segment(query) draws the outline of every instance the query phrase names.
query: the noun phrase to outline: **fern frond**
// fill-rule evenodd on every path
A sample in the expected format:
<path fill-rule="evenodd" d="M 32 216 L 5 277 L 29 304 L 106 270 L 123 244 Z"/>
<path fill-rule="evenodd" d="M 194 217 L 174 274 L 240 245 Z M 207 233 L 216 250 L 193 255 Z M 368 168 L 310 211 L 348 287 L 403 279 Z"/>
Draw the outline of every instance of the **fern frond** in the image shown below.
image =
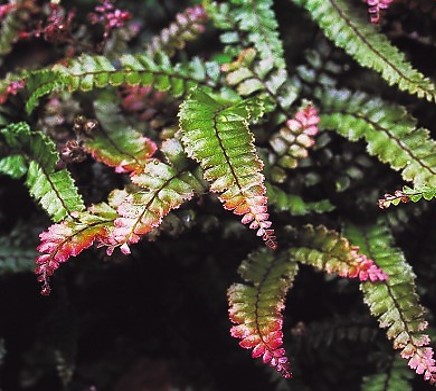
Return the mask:
<path fill-rule="evenodd" d="M 174 22 L 170 24 L 167 28 L 164 28 L 158 36 L 154 37 L 146 48 L 146 52 L 151 58 L 155 57 L 157 53 L 166 53 L 170 58 L 174 55 L 176 51 L 184 48 L 187 41 L 195 40 L 205 29 L 205 23 L 207 22 L 208 18 L 207 14 L 201 4 L 193 7 L 188 8 L 182 12 L 177 14 Z"/>
<path fill-rule="evenodd" d="M 230 320 L 235 324 L 231 329 L 231 336 L 241 339 L 239 346 L 248 349 L 253 349 L 252 358 L 262 357 L 262 361 L 272 367 L 285 378 L 291 378 L 290 367 L 282 345 L 283 334 L 282 330 L 283 318 L 282 314 L 286 294 L 291 287 L 298 270 L 297 264 L 290 261 L 285 253 L 277 254 L 262 249 L 252 253 L 241 265 L 238 271 L 247 284 L 236 283 L 228 289 L 229 311 Z"/>
<path fill-rule="evenodd" d="M 157 61 L 145 55 L 139 54 L 135 55 L 129 54 L 122 55 L 117 63 L 111 63 L 105 56 L 92 56 L 84 54 L 74 59 L 66 66 L 58 64 L 47 70 L 47 69 L 31 72 L 26 80 L 26 85 L 29 96 L 26 106 L 27 112 L 31 113 L 42 97 L 55 91 L 89 91 L 96 88 L 101 88 L 109 86 L 132 85 L 151 86 L 160 91 L 167 91 L 176 98 L 185 94 L 192 88 L 199 85 L 211 88 L 215 86 L 217 72 L 213 64 L 205 64 L 197 59 L 181 66 L 174 66 L 170 63 L 168 58 L 163 55 Z"/>
<path fill-rule="evenodd" d="M 282 118 L 288 118 L 288 111 L 297 98 L 298 94 L 298 90 L 290 80 L 287 72 L 285 68 L 278 68 L 272 57 L 263 59 L 259 59 L 256 50 L 252 48 L 248 48 L 241 51 L 238 57 L 234 62 L 222 65 L 221 70 L 227 73 L 226 78 L 226 82 L 231 86 L 236 89 L 239 95 L 244 96 L 248 96 L 254 93 L 265 93 L 272 99 L 268 111 L 271 111 L 277 108 Z"/>
<path fill-rule="evenodd" d="M 430 337 L 422 332 L 427 328 L 428 324 L 424 317 L 425 313 L 424 308 L 420 305 L 415 283 L 415 275 L 403 254 L 398 248 L 393 247 L 393 238 L 389 231 L 381 222 L 364 230 L 350 225 L 346 227 L 345 233 L 362 251 L 373 259 L 377 266 L 383 268 L 389 278 L 376 284 L 365 283 L 361 285 L 365 301 L 368 305 L 372 315 L 377 317 L 381 328 L 387 328 L 387 338 L 393 341 L 394 349 L 401 349 L 401 357 L 408 360 L 409 367 L 419 374 L 423 374 L 425 379 L 432 383 L 436 383 L 436 367 L 433 350 L 430 346 Z"/>
<path fill-rule="evenodd" d="M 0 130 L 8 145 L 12 149 L 14 156 L 6 160 L 3 164 L 4 172 L 15 175 L 21 174 L 24 170 L 24 160 L 26 161 L 27 169 L 26 185 L 28 186 L 31 195 L 36 199 L 52 218 L 56 222 L 60 221 L 67 216 L 72 216 L 73 212 L 84 210 L 84 205 L 70 174 L 66 169 L 56 171 L 56 165 L 58 161 L 58 155 L 55 144 L 41 132 L 32 132 L 26 123 L 20 123 L 10 124 L 9 126 Z M 15 157 L 17 153 L 21 158 Z"/>
<path fill-rule="evenodd" d="M 163 149 L 170 164 L 163 163 L 157 159 L 152 159 L 145 165 L 142 173 L 131 177 L 132 182 L 143 189 L 133 194 L 124 194 L 124 199 L 118 204 L 117 209 L 119 216 L 115 221 L 115 229 L 108 242 L 108 253 L 112 252 L 115 247 L 119 247 L 124 254 L 130 254 L 129 244 L 137 243 L 141 237 L 160 225 L 163 219 L 171 210 L 176 209 L 189 200 L 195 195 L 204 192 L 204 183 L 197 178 L 197 174 L 190 171 L 184 163 L 179 163 L 183 153 L 182 146 L 175 140 L 163 142 Z"/>
<path fill-rule="evenodd" d="M 248 48 L 243 50 L 242 50 L 235 61 L 222 65 L 221 69 L 227 73 L 226 78 L 227 83 L 236 89 L 239 95 L 244 96 L 248 96 L 255 92 L 264 90 L 268 91 L 268 89 L 260 75 L 263 69 L 265 75 L 272 70 L 274 65 L 271 59 L 263 64 L 264 66 L 261 71 L 260 67 L 255 62 L 257 54 L 255 48 Z"/>
<path fill-rule="evenodd" d="M 415 94 L 421 98 L 425 98 L 430 101 L 436 101 L 436 87 L 431 81 L 418 71 L 406 60 L 405 55 L 389 42 L 386 36 L 377 32 L 373 25 L 368 24 L 345 0 L 293 0 L 296 4 L 304 6 L 310 13 L 313 19 L 317 22 L 328 38 L 334 42 L 336 46 L 341 47 L 361 65 L 376 71 L 391 85 L 397 85 L 400 90 Z"/>
<path fill-rule="evenodd" d="M 267 182 L 266 184 L 268 200 L 270 206 L 277 211 L 283 212 L 285 211 L 294 216 L 300 216 L 312 213 L 323 213 L 330 212 L 336 208 L 331 204 L 329 200 L 325 200 L 313 202 L 305 202 L 300 196 L 289 193 Z"/>
<path fill-rule="evenodd" d="M 392 357 L 385 366 L 384 370 L 379 373 L 363 377 L 363 381 L 361 391 L 412 391 L 411 381 L 413 377 L 413 373 L 408 369 L 404 361 L 397 357 Z"/>
<path fill-rule="evenodd" d="M 322 110 L 320 128 L 333 130 L 352 141 L 364 138 L 368 145 L 367 149 L 370 154 L 378 157 L 380 161 L 387 163 L 395 170 L 401 170 L 404 180 L 413 182 L 415 186 L 436 186 L 436 141 L 431 138 L 428 130 L 416 127 L 416 120 L 408 114 L 403 107 L 391 105 L 377 98 L 373 98 L 362 92 L 353 93 L 347 90 L 328 89 L 317 93 L 321 101 Z"/>
<path fill-rule="evenodd" d="M 206 5 L 206 11 L 214 22 L 217 27 L 227 31 L 221 35 L 221 41 L 225 44 L 236 45 L 236 52 L 253 46 L 259 53 L 261 59 L 271 59 L 277 68 L 285 68 L 284 54 L 282 44 L 278 32 L 278 24 L 272 8 L 273 0 L 232 0 L 224 4 L 211 3 Z"/>
<path fill-rule="evenodd" d="M 203 2 L 207 13 L 215 27 L 225 31 L 220 34 L 220 40 L 224 47 L 224 53 L 231 58 L 238 56 L 241 51 L 245 48 L 253 47 L 253 45 L 246 41 L 243 32 L 239 30 L 238 25 L 235 19 L 231 14 L 231 6 L 230 2 L 218 3 L 214 1 Z"/>
<path fill-rule="evenodd" d="M 274 233 L 268 220 L 266 190 L 262 173 L 263 163 L 257 156 L 254 144 L 254 138 L 247 125 L 248 118 L 256 118 L 261 115 L 263 111 L 261 102 L 257 100 L 246 100 L 238 103 L 224 102 L 219 102 L 204 92 L 197 90 L 190 97 L 182 103 L 179 115 L 181 131 L 181 140 L 189 157 L 199 162 L 204 171 L 204 178 L 211 183 L 210 191 L 220 193 L 219 198 L 225 209 L 230 210 L 237 215 L 243 216 L 241 221 L 245 224 L 250 223 L 250 229 L 257 229 L 257 235 L 262 237 L 268 247 L 275 248 L 276 244 Z"/>
<path fill-rule="evenodd" d="M 26 183 L 32 196 L 39 201 L 42 207 L 52 218 L 54 222 L 60 221 L 67 216 L 72 217 L 74 212 L 84 208 L 82 199 L 78 192 L 73 179 L 68 171 L 65 169 L 51 173 L 47 171 L 35 161 L 32 161 L 29 166 Z"/>
<path fill-rule="evenodd" d="M 340 277 L 357 278 L 361 281 L 384 281 L 387 277 L 384 271 L 375 265 L 373 261 L 360 252 L 358 247 L 351 245 L 347 239 L 334 230 L 329 230 L 324 226 L 313 227 L 312 225 L 307 225 L 300 229 L 298 233 L 299 247 L 290 249 L 289 252 L 293 260 L 310 265 L 320 270 L 326 271 L 328 273 L 337 273 Z"/>
<path fill-rule="evenodd" d="M 40 234 L 41 243 L 36 249 L 42 254 L 37 257 L 35 261 L 37 265 L 35 272 L 38 276 L 38 281 L 42 283 L 42 287 L 41 294 L 48 295 L 51 289 L 49 283 L 50 278 L 62 263 L 66 262 L 71 257 L 76 257 L 84 250 L 88 248 L 95 242 L 105 242 L 105 238 L 109 235 L 113 228 L 114 221 L 117 215 L 115 210 L 107 204 L 102 203 L 91 207 L 86 212 L 75 212 L 73 220 L 65 220 L 61 223 L 50 226 L 47 231 Z"/>
<path fill-rule="evenodd" d="M 308 149 L 314 145 L 315 141 L 314 137 L 318 134 L 318 125 L 320 120 L 317 109 L 309 102 L 304 102 L 302 106 L 299 108 L 294 117 L 286 121 L 279 131 L 272 136 L 269 142 L 273 150 L 279 156 L 271 169 L 292 169 L 297 167 L 299 160 L 308 157 Z"/>
<path fill-rule="evenodd" d="M 285 68 L 284 56 L 282 44 L 278 32 L 278 24 L 274 13 L 272 9 L 273 0 L 231 0 L 231 15 L 236 21 L 240 30 L 246 32 L 248 41 L 253 44 L 258 51 L 262 59 L 272 58 L 277 68 Z"/>
<path fill-rule="evenodd" d="M 94 159 L 114 168 L 117 173 L 130 173 L 139 174 L 144 168 L 144 166 L 157 149 L 155 143 L 130 127 L 120 113 L 116 105 L 105 101 L 96 101 L 94 105 L 96 117 L 100 126 L 92 132 L 89 136 L 84 138 L 83 146 L 87 152 L 91 154 Z"/>
<path fill-rule="evenodd" d="M 29 97 L 25 107 L 28 114 L 30 114 L 38 104 L 41 98 L 52 93 L 53 92 L 67 90 L 68 80 L 65 76 L 58 72 L 48 69 L 36 70 L 25 75 L 25 91 Z"/>
<path fill-rule="evenodd" d="M 222 70 L 227 73 L 226 80 L 228 84 L 235 88 L 241 96 L 248 96 L 254 93 L 265 94 L 264 100 L 268 103 L 266 107 L 267 112 L 275 110 L 277 114 L 274 119 L 275 124 L 282 128 L 270 138 L 270 144 L 276 156 L 271 168 L 271 178 L 285 178 L 284 168 L 295 168 L 300 159 L 308 155 L 307 149 L 315 143 L 313 138 L 318 132 L 317 125 L 319 121 L 316 110 L 311 103 L 305 102 L 292 119 L 290 116 L 290 108 L 297 98 L 297 88 L 290 82 L 285 68 L 276 69 L 272 58 L 265 59 L 258 61 L 256 57 L 256 52 L 252 47 L 242 51 L 236 61 L 222 66 Z"/>
<path fill-rule="evenodd" d="M 282 43 L 277 32 L 278 24 L 272 8 L 272 0 L 252 1 L 241 1 L 237 0 L 230 3 L 221 4 L 211 3 L 206 6 L 207 11 L 217 27 L 225 31 L 221 36 L 221 40 L 226 46 L 226 50 L 233 56 L 238 56 L 237 60 L 232 63 L 223 65 L 222 70 L 228 73 L 226 80 L 228 84 L 234 87 L 241 96 L 247 96 L 255 92 L 266 92 L 272 99 L 269 112 L 277 106 L 282 116 L 287 117 L 287 111 L 298 96 L 298 90 L 291 81 L 288 76 L 284 59 Z"/>
<path fill-rule="evenodd" d="M 383 209 L 387 208 L 391 205 L 397 206 L 401 203 L 406 203 L 410 201 L 414 202 L 414 203 L 418 202 L 422 199 L 430 201 L 436 198 L 436 187 L 411 188 L 406 186 L 401 190 L 396 190 L 393 195 L 391 194 L 385 194 L 382 198 L 378 200 L 379 207 Z"/>

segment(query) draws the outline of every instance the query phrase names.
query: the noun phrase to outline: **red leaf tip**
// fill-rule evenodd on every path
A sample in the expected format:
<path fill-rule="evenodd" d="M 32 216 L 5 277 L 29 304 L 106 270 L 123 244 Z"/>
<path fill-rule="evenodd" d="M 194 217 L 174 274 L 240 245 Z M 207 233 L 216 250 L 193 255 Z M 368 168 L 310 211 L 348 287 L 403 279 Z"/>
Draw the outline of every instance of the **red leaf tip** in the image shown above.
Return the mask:
<path fill-rule="evenodd" d="M 395 0 L 364 0 L 368 5 L 368 11 L 370 15 L 370 19 L 371 23 L 375 24 L 379 24 L 381 16 L 381 12 L 387 9 Z"/>
<path fill-rule="evenodd" d="M 374 263 L 375 262 L 362 254 L 360 254 L 356 251 L 353 251 L 356 265 L 350 269 L 348 273 L 348 277 L 357 277 L 361 282 L 369 280 L 372 282 L 379 281 L 384 281 L 388 279 L 388 275 Z"/>
<path fill-rule="evenodd" d="M 414 346 L 409 344 L 409 345 L 405 347 L 401 353 L 401 356 L 404 358 L 409 359 L 408 364 L 410 368 L 414 370 L 417 374 L 424 375 L 424 379 L 432 384 L 436 384 L 436 363 L 434 357 L 434 350 L 430 347 Z"/>

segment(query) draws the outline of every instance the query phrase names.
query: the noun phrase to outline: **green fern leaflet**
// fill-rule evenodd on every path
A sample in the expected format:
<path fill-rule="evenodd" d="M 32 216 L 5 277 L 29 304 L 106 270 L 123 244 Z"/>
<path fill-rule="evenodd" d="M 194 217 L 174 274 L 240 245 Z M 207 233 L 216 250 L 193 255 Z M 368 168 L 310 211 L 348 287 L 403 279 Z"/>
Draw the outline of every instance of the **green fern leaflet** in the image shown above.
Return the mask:
<path fill-rule="evenodd" d="M 9 146 L 13 152 L 13 156 L 7 157 L 0 161 L 0 171 L 16 178 L 27 173 L 26 180 L 30 193 L 41 205 L 52 218 L 56 222 L 63 220 L 66 216 L 73 217 L 74 212 L 86 209 L 78 192 L 73 179 L 66 169 L 56 171 L 56 167 L 59 157 L 54 143 L 41 132 L 32 132 L 29 126 L 25 123 L 20 123 L 12 124 L 0 131 Z"/>
<path fill-rule="evenodd" d="M 344 50 L 363 66 L 375 70 L 391 85 L 397 85 L 400 90 L 415 94 L 421 98 L 425 98 L 430 101 L 436 101 L 436 86 L 420 72 L 414 69 L 410 63 L 406 60 L 405 55 L 389 42 L 385 35 L 379 33 L 350 6 L 346 0 L 292 0 L 297 4 L 304 6 L 310 13 L 312 17 L 319 25 L 327 37 Z"/>

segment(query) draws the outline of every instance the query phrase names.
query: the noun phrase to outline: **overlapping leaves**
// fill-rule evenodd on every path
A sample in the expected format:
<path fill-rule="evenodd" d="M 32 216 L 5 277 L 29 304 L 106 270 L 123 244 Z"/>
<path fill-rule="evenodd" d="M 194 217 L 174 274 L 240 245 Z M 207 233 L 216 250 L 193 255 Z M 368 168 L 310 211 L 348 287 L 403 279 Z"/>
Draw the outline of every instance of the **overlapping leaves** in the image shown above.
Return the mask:
<path fill-rule="evenodd" d="M 157 148 L 156 144 L 149 139 L 143 136 L 126 123 L 126 119 L 121 116 L 116 105 L 110 102 L 98 101 L 94 104 L 97 119 L 100 125 L 87 137 L 85 136 L 83 145 L 86 151 L 90 153 L 94 159 L 114 168 L 117 173 L 138 173 L 142 172 L 146 163 L 156 150 Z"/>
<path fill-rule="evenodd" d="M 380 33 L 353 9 L 347 0 L 292 0 L 297 4 L 304 6 L 323 30 L 325 35 L 337 45 L 343 49 L 363 66 L 376 70 L 390 85 L 396 84 L 399 89 L 416 95 L 421 98 L 425 98 L 430 101 L 436 101 L 436 87 L 431 81 L 413 67 L 406 59 L 404 53 L 390 43 L 386 36 Z"/>
<path fill-rule="evenodd" d="M 132 182 L 140 187 L 139 191 L 129 194 L 123 191 L 122 200 L 116 207 L 119 215 L 115 221 L 115 228 L 109 240 L 109 251 L 118 245 L 125 254 L 130 252 L 129 244 L 137 243 L 141 237 L 160 225 L 163 219 L 170 211 L 179 207 L 195 195 L 204 191 L 204 186 L 201 180 L 187 166 L 167 164 L 156 159 L 150 159 L 140 174 L 132 176 Z M 176 145 L 163 147 L 165 148 L 176 148 L 178 152 L 182 152 L 175 140 L 167 142 Z"/>
<path fill-rule="evenodd" d="M 342 277 L 357 278 L 361 281 L 369 281 L 373 282 L 386 280 L 388 277 L 384 271 L 375 265 L 373 260 L 369 259 L 366 255 L 359 251 L 359 247 L 353 245 L 344 237 L 334 230 L 329 230 L 323 226 L 312 227 L 312 225 L 308 225 L 299 229 L 298 236 L 299 246 L 290 250 L 291 259 L 303 263 L 308 264 L 320 270 L 326 271 L 328 273 L 335 273 Z"/>
<path fill-rule="evenodd" d="M 404 107 L 391 105 L 377 98 L 373 98 L 362 92 L 352 92 L 348 90 L 328 89 L 330 90 L 320 90 L 317 94 L 321 101 L 322 109 L 320 127 L 324 129 L 330 129 L 351 140 L 356 141 L 363 137 L 367 143 L 367 150 L 371 155 L 375 155 L 383 162 L 388 163 L 394 170 L 400 170 L 405 181 L 411 181 L 417 186 L 436 186 L 436 142 L 431 138 L 428 130 L 416 127 L 416 120 L 405 111 Z"/>

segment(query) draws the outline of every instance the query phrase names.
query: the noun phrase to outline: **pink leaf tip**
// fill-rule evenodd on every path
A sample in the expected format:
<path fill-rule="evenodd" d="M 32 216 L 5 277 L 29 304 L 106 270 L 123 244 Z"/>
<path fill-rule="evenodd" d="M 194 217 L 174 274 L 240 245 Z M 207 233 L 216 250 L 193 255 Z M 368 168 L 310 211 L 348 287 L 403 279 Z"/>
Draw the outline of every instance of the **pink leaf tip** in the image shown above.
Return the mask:
<path fill-rule="evenodd" d="M 251 354 L 253 359 L 261 357 L 264 364 L 267 364 L 273 368 L 285 378 L 288 379 L 292 377 L 290 369 L 290 364 L 287 357 L 285 355 L 285 350 L 281 347 L 283 343 L 283 332 L 281 331 L 282 323 L 281 321 L 275 323 L 277 327 L 272 328 L 268 333 L 262 334 L 258 333 L 258 331 L 251 329 L 244 324 L 240 324 L 231 328 L 231 335 L 236 338 L 242 338 L 239 344 L 243 349 L 253 349 Z"/>
<path fill-rule="evenodd" d="M 380 23 L 381 11 L 388 9 L 387 8 L 396 0 L 364 0 L 364 2 L 368 4 L 369 8 L 368 7 L 368 11 L 370 15 L 370 19 L 371 23 L 376 24 Z"/>
<path fill-rule="evenodd" d="M 65 262 L 71 257 L 76 257 L 84 250 L 90 247 L 96 240 L 100 240 L 107 235 L 106 228 L 110 220 L 99 219 L 95 218 L 95 220 L 82 222 L 78 220 L 70 221 L 66 221 L 50 226 L 48 230 L 40 234 L 40 243 L 37 249 L 41 254 L 35 259 L 36 267 L 35 272 L 38 276 L 38 281 L 42 283 L 41 294 L 46 296 L 50 294 L 50 287 L 49 282 L 50 278 L 59 267 L 61 263 Z"/>
<path fill-rule="evenodd" d="M 369 280 L 372 282 L 379 281 L 383 281 L 388 279 L 388 275 L 375 264 L 374 261 L 368 258 L 362 254 L 356 253 L 355 256 L 356 265 L 349 271 L 349 277 L 358 277 L 360 281 L 365 281 Z"/>
<path fill-rule="evenodd" d="M 409 359 L 408 364 L 411 369 L 415 370 L 416 373 L 420 375 L 424 375 L 424 379 L 432 384 L 436 384 L 436 365 L 434 357 L 434 350 L 430 347 L 420 347 L 409 345 L 402 350 L 401 355 L 404 358 Z"/>
<path fill-rule="evenodd" d="M 317 109 L 311 104 L 309 104 L 299 110 L 292 119 L 288 120 L 286 124 L 290 129 L 295 131 L 298 130 L 304 134 L 310 136 L 314 136 L 319 133 L 318 126 L 320 119 Z"/>
<path fill-rule="evenodd" d="M 315 142 L 315 137 L 319 132 L 318 126 L 320 119 L 317 109 L 310 103 L 305 102 L 298 110 L 292 118 L 288 119 L 278 132 L 274 134 L 270 140 L 270 145 L 278 156 L 277 166 L 290 169 L 298 166 L 298 161 L 308 157 L 308 149 L 314 146 Z"/>

